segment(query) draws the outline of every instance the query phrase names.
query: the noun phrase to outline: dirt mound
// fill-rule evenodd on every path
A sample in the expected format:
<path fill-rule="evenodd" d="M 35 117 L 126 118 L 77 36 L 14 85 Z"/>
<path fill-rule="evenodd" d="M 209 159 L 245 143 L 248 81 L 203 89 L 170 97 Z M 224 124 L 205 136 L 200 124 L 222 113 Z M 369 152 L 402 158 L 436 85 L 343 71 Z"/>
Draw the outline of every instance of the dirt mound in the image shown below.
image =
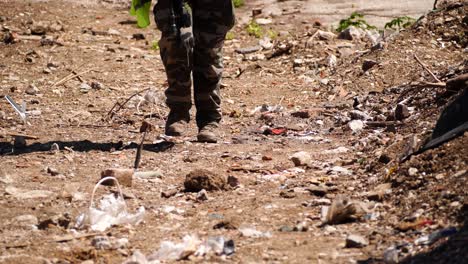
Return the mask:
<path fill-rule="evenodd" d="M 198 192 L 204 189 L 207 191 L 215 191 L 224 190 L 226 186 L 227 182 L 226 177 L 222 176 L 223 175 L 216 174 L 208 170 L 204 169 L 196 169 L 189 173 L 186 177 L 184 183 L 185 191 L 190 192 Z"/>

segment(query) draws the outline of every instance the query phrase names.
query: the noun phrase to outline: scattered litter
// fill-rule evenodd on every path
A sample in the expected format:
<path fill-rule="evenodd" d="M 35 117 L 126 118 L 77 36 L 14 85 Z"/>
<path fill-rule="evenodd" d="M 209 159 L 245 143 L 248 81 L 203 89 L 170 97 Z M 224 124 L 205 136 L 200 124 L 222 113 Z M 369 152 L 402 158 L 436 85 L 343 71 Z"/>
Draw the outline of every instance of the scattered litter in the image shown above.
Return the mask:
<path fill-rule="evenodd" d="M 145 213 L 145 207 L 140 207 L 135 214 L 128 213 L 126 203 L 123 197 L 122 191 L 117 179 L 110 177 L 102 178 L 95 186 L 91 198 L 90 205 L 87 211 L 79 215 L 76 222 L 76 228 L 82 229 L 88 226 L 93 230 L 98 231 L 103 231 L 112 226 L 113 225 L 123 225 L 128 224 L 137 225 L 143 220 Z M 94 208 L 94 196 L 97 189 L 103 182 L 108 180 L 112 180 L 116 182 L 120 194 L 117 198 L 112 194 L 104 195 L 100 201 L 100 208 Z"/>
<path fill-rule="evenodd" d="M 448 228 L 442 229 L 434 232 L 429 235 L 423 236 L 415 240 L 415 244 L 418 245 L 430 245 L 442 238 L 450 236 L 456 233 L 457 233 L 457 229 L 454 227 L 450 227 Z"/>

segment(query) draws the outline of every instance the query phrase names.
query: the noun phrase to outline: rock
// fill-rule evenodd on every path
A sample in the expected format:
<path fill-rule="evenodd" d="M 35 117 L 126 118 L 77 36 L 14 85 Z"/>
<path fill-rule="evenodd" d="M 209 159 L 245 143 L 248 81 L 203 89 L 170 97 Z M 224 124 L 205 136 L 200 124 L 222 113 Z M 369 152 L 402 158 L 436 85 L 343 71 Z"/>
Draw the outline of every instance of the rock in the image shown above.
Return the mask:
<path fill-rule="evenodd" d="M 101 172 L 101 179 L 107 177 L 113 177 L 117 179 L 119 183 L 120 184 L 124 186 L 131 187 L 132 185 L 133 176 L 134 170 L 132 169 L 111 168 L 110 168 L 106 169 Z M 115 181 L 111 180 L 107 180 L 103 182 L 103 185 L 115 186 Z"/>
<path fill-rule="evenodd" d="M 362 65 L 362 70 L 365 72 L 369 70 L 374 67 L 374 66 L 378 64 L 379 63 L 373 60 L 367 59 L 365 60 L 364 61 Z"/>
<path fill-rule="evenodd" d="M 53 192 L 44 190 L 29 190 L 19 189 L 15 187 L 11 186 L 7 186 L 5 189 L 5 193 L 12 195 L 14 198 L 22 200 L 25 199 L 36 199 L 47 198 L 53 195 Z"/>
<path fill-rule="evenodd" d="M 234 176 L 229 175 L 227 179 L 227 183 L 230 187 L 235 188 L 239 187 L 240 186 L 240 182 L 238 178 Z"/>
<path fill-rule="evenodd" d="M 272 19 L 262 18 L 258 18 L 255 20 L 258 25 L 267 25 L 272 23 L 273 22 Z"/>
<path fill-rule="evenodd" d="M 301 110 L 294 112 L 291 113 L 291 116 L 301 118 L 309 118 L 311 117 L 311 113 L 308 109 L 305 109 Z"/>
<path fill-rule="evenodd" d="M 327 57 L 327 65 L 332 69 L 334 69 L 336 67 L 337 63 L 337 57 L 335 55 L 331 54 Z"/>
<path fill-rule="evenodd" d="M 96 238 L 95 236 L 91 242 L 91 244 L 92 246 L 99 250 L 107 250 L 112 249 L 111 241 L 110 241 L 108 237 L 104 236 L 97 236 Z"/>
<path fill-rule="evenodd" d="M 361 39 L 363 34 L 363 30 L 359 28 L 353 27 L 355 26 L 351 26 L 341 32 L 339 34 L 337 38 L 340 39 L 348 40 L 352 41 L 353 40 L 357 40 Z"/>
<path fill-rule="evenodd" d="M 408 169 L 408 175 L 411 176 L 416 176 L 418 172 L 418 169 L 413 167 L 412 167 Z"/>
<path fill-rule="evenodd" d="M 369 243 L 366 238 L 363 237 L 359 235 L 348 235 L 346 239 L 346 248 L 361 248 L 366 246 L 370 244 Z"/>
<path fill-rule="evenodd" d="M 308 166 L 311 164 L 312 160 L 310 154 L 304 151 L 299 151 L 301 152 L 297 152 L 290 157 L 290 159 L 294 164 L 296 166 Z"/>
<path fill-rule="evenodd" d="M 293 62 L 293 67 L 299 67 L 303 65 L 304 64 L 304 60 L 302 59 L 294 59 Z"/>
<path fill-rule="evenodd" d="M 48 26 L 43 22 L 33 22 L 30 29 L 32 34 L 37 35 L 45 35 L 47 31 Z"/>
<path fill-rule="evenodd" d="M 145 35 L 142 33 L 134 33 L 132 36 L 133 39 L 138 40 L 143 40 L 145 39 Z"/>
<path fill-rule="evenodd" d="M 318 29 L 317 34 L 318 38 L 321 40 L 331 40 L 335 38 L 336 38 L 336 34 L 335 34 L 331 32 L 319 30 Z"/>
<path fill-rule="evenodd" d="M 103 87 L 102 83 L 98 82 L 91 82 L 91 88 L 97 90 L 101 90 Z"/>
<path fill-rule="evenodd" d="M 212 172 L 205 169 L 196 169 L 189 173 L 186 177 L 184 183 L 185 191 L 190 192 L 198 192 L 204 189 L 207 191 L 215 191 L 224 190 L 226 186 L 227 182 L 226 178 L 224 176 L 216 174 Z"/>
<path fill-rule="evenodd" d="M 402 104 L 398 104 L 395 110 L 395 114 L 394 115 L 396 120 L 403 120 L 409 117 L 410 115 L 410 114 L 409 110 L 407 106 Z"/>
<path fill-rule="evenodd" d="M 293 228 L 293 231 L 298 232 L 307 232 L 309 230 L 307 222 L 304 221 L 299 223 Z"/>
<path fill-rule="evenodd" d="M 204 189 L 202 189 L 202 190 L 198 192 L 196 197 L 197 201 L 207 201 L 209 199 L 208 196 L 207 191 Z"/>
<path fill-rule="evenodd" d="M 53 176 L 56 176 L 60 174 L 60 172 L 56 169 L 52 167 L 47 167 L 46 171 L 48 171 L 46 172 Z"/>
<path fill-rule="evenodd" d="M 239 220 L 238 220 L 234 218 L 228 218 L 230 219 L 226 219 L 219 222 L 213 226 L 213 229 L 219 229 L 234 230 L 238 229 L 239 224 Z"/>
<path fill-rule="evenodd" d="M 53 143 L 51 146 L 50 151 L 52 152 L 56 152 L 60 151 L 60 148 L 58 144 L 57 143 Z"/>
<path fill-rule="evenodd" d="M 89 92 L 92 88 L 91 86 L 84 82 L 80 84 L 80 91 L 84 93 L 85 93 Z"/>
<path fill-rule="evenodd" d="M 16 225 L 24 227 L 29 227 L 38 225 L 38 219 L 36 216 L 32 215 L 22 215 L 15 217 L 14 220 L 13 220 Z"/>
<path fill-rule="evenodd" d="M 270 38 L 268 37 L 264 37 L 263 39 L 259 40 L 259 45 L 265 50 L 269 50 L 273 48 L 273 43 L 272 43 Z"/>
<path fill-rule="evenodd" d="M 322 197 L 326 195 L 328 191 L 328 188 L 321 186 L 319 186 L 313 185 L 305 190 L 309 191 L 312 194 L 316 196 Z"/>
<path fill-rule="evenodd" d="M 349 112 L 350 116 L 352 120 L 362 120 L 364 121 L 373 119 L 368 115 L 368 114 L 362 111 L 358 110 L 353 110 Z"/>
<path fill-rule="evenodd" d="M 348 127 L 355 133 L 357 133 L 363 130 L 364 126 L 364 125 L 363 121 L 359 120 L 353 120 L 348 123 Z"/>
<path fill-rule="evenodd" d="M 109 29 L 107 32 L 107 34 L 114 36 L 119 36 L 122 34 L 117 30 L 113 29 Z"/>
<path fill-rule="evenodd" d="M 396 264 L 400 262 L 399 259 L 399 251 L 396 249 L 392 247 L 391 247 L 386 250 L 385 251 L 383 255 L 383 260 L 385 264 Z"/>
<path fill-rule="evenodd" d="M 26 90 L 25 91 L 26 94 L 31 95 L 35 95 L 39 93 L 39 89 L 33 84 L 30 84 Z"/>

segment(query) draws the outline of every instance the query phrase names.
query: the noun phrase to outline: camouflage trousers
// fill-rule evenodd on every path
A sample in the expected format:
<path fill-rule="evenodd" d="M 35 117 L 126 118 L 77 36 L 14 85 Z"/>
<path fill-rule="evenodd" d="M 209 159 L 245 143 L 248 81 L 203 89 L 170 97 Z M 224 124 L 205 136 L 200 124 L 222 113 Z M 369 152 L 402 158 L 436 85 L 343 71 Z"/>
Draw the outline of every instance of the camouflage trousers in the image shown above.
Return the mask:
<path fill-rule="evenodd" d="M 156 23 L 162 34 L 159 44 L 161 57 L 166 71 L 169 87 L 165 92 L 167 105 L 172 113 L 180 116 L 188 121 L 190 117 L 188 113 L 192 105 L 191 88 L 193 80 L 194 99 L 196 110 L 196 120 L 199 128 L 211 122 L 217 122 L 221 120 L 220 99 L 220 85 L 223 69 L 222 50 L 226 33 L 233 27 L 235 21 L 233 4 L 231 0 L 192 0 L 188 2 L 191 8 L 192 24 L 192 31 L 194 39 L 194 46 L 193 51 L 188 52 L 169 29 L 172 0 L 158 0 L 154 10 Z"/>

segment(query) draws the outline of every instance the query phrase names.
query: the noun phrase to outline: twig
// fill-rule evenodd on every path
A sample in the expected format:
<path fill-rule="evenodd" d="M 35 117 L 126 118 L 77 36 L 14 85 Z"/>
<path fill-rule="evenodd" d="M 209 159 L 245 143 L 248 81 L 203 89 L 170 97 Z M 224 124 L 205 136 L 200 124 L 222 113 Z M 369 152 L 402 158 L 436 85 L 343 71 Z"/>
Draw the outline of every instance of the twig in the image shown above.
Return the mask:
<path fill-rule="evenodd" d="M 51 86 L 51 88 L 55 87 L 68 81 L 76 77 L 84 74 L 92 70 L 93 69 L 90 69 L 86 70 L 77 74 L 73 74 L 73 73 L 68 75 Z"/>
<path fill-rule="evenodd" d="M 112 119 L 115 114 L 121 109 L 125 106 L 125 104 L 129 102 L 132 98 L 142 93 L 143 92 L 147 91 L 151 88 L 147 88 L 133 94 L 125 100 L 123 104 L 120 104 L 118 101 L 116 102 L 108 113 L 107 115 L 111 117 L 109 118 Z M 114 112 L 114 109 L 118 106 L 116 105 L 120 106 Z"/>
<path fill-rule="evenodd" d="M 82 84 L 84 81 L 82 77 L 81 79 L 81 76 L 74 70 L 70 71 L 77 76 L 76 77 Z"/>
<path fill-rule="evenodd" d="M 436 82 L 441 83 L 442 83 L 436 76 L 427 66 L 423 64 L 421 60 L 418 58 L 416 54 L 414 54 L 414 57 L 417 62 L 422 66 L 424 70 L 428 72 L 433 78 Z"/>

